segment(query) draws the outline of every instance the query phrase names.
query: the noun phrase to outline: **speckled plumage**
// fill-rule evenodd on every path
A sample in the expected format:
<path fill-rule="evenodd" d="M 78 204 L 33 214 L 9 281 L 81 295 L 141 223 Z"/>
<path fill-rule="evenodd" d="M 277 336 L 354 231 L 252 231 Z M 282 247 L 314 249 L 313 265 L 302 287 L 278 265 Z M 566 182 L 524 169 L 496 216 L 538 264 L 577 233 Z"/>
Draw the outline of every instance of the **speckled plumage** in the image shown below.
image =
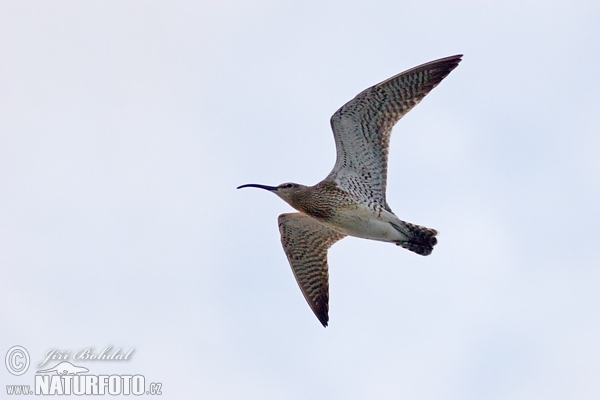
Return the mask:
<path fill-rule="evenodd" d="M 283 247 L 296 279 L 310 307 L 323 325 L 328 326 L 328 276 L 327 251 L 333 244 L 347 235 L 393 243 L 421 255 L 429 255 L 437 241 L 436 237 L 437 231 L 400 220 L 391 210 L 386 200 L 387 168 L 389 142 L 393 125 L 416 105 L 458 65 L 463 55 L 456 55 L 427 63 L 403 72 L 365 90 L 335 112 L 331 119 L 337 154 L 336 162 L 331 172 L 322 182 L 310 187 L 293 183 L 285 183 L 275 187 L 253 184 L 238 187 L 256 187 L 266 189 L 275 193 L 299 212 L 280 215 L 278 220 Z"/>
<path fill-rule="evenodd" d="M 326 325 L 328 320 L 328 275 L 327 252 L 330 247 L 345 236 L 321 223 L 306 214 L 298 213 L 286 213 L 279 216 L 278 221 L 281 238 L 281 242 L 298 284 L 302 291 L 306 300 L 315 314 L 322 324 Z"/>

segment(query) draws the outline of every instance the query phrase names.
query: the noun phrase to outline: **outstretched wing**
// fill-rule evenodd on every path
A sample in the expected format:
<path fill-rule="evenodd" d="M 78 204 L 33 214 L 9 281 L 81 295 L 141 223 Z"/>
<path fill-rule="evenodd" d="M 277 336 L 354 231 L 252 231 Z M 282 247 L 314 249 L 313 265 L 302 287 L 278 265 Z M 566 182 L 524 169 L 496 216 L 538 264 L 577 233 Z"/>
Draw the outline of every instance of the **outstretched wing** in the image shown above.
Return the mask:
<path fill-rule="evenodd" d="M 327 250 L 336 242 L 346 236 L 333 230 L 307 215 L 300 213 L 288 213 L 279 215 L 278 221 L 282 244 L 287 257 L 297 282 L 307 302 L 323 326 L 327 326 L 328 320 L 328 275 Z"/>
<path fill-rule="evenodd" d="M 417 104 L 455 68 L 461 60 L 462 55 L 456 55 L 427 63 L 405 71 L 363 91 L 335 112 L 331 119 L 331 124 L 334 135 L 337 152 L 337 159 L 333 169 L 326 179 L 336 183 L 340 187 L 352 193 L 365 202 L 387 208 L 385 196 L 386 191 L 388 150 L 391 131 L 394 125 Z"/>

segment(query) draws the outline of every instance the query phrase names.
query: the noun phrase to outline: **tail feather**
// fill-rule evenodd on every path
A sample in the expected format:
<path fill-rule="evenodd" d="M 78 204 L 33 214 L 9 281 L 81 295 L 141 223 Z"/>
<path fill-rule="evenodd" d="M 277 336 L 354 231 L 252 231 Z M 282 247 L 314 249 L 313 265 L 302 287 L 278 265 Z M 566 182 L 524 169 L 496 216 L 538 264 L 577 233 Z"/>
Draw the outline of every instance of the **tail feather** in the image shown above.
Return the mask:
<path fill-rule="evenodd" d="M 413 224 L 402 221 L 404 226 L 400 227 L 395 224 L 392 224 L 397 230 L 408 236 L 408 240 L 396 242 L 397 245 L 416 253 L 425 256 L 431 254 L 433 247 L 437 244 L 437 240 L 436 236 L 438 232 L 436 230 Z"/>

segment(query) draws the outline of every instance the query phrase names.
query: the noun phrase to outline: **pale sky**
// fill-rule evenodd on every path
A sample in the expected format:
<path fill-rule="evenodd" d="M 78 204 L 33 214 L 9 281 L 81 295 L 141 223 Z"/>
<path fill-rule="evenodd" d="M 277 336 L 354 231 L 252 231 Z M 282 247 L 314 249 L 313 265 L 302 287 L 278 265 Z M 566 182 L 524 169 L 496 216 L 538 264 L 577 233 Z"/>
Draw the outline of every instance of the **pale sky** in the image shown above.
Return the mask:
<path fill-rule="evenodd" d="M 600 392 L 600 264 L 597 249 L 600 238 L 600 23 L 600 2 L 428 2 L 124 1 L 1 1 L 0 6 L 0 302 L 0 356 L 17 344 L 28 349 L 33 364 L 25 375 L 12 377 L 0 363 L 0 384 L 31 384 L 36 366 L 50 348 L 75 351 L 86 347 L 136 349 L 129 361 L 72 361 L 96 374 L 143 374 L 148 382 L 162 382 L 162 398 L 251 399 L 597 399 Z M 455 54 L 465 54 L 461 64 L 395 127 L 391 140 L 387 199 L 399 218 L 439 230 L 439 243 L 431 256 L 423 257 L 389 244 L 346 237 L 330 250 L 330 326 L 324 330 L 311 311 L 297 286 L 279 240 L 277 216 L 292 209 L 266 191 L 234 189 L 241 184 L 317 183 L 331 171 L 336 155 L 328 118 L 343 104 L 364 89 L 415 65 Z"/>

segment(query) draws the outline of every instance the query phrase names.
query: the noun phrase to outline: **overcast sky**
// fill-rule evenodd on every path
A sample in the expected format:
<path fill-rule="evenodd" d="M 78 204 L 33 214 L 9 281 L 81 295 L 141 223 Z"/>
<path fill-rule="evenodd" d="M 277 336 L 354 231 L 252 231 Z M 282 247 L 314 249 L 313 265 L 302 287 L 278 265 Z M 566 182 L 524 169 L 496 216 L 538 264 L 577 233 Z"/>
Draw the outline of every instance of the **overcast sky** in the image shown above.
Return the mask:
<path fill-rule="evenodd" d="M 0 384 L 33 384 L 34 367 L 49 349 L 136 348 L 130 361 L 78 362 L 93 374 L 143 374 L 148 382 L 162 382 L 163 398 L 250 399 L 597 399 L 600 392 L 600 72 L 600 2 L 453 2 L 402 1 L 336 2 L 208 1 L 0 1 L 0 356 L 17 344 L 27 348 L 32 360 L 29 372 L 16 378 L 0 367 Z M 335 110 L 364 89 L 412 66 L 454 54 L 465 54 L 462 63 L 395 127 L 391 141 L 387 201 L 401 219 L 439 230 L 439 243 L 431 256 L 423 257 L 389 244 L 347 237 L 330 249 L 330 326 L 324 329 L 305 303 L 280 244 L 276 216 L 292 209 L 267 191 L 234 189 L 242 183 L 278 184 L 289 181 L 312 185 L 327 176 L 336 154 L 328 120 Z"/>

